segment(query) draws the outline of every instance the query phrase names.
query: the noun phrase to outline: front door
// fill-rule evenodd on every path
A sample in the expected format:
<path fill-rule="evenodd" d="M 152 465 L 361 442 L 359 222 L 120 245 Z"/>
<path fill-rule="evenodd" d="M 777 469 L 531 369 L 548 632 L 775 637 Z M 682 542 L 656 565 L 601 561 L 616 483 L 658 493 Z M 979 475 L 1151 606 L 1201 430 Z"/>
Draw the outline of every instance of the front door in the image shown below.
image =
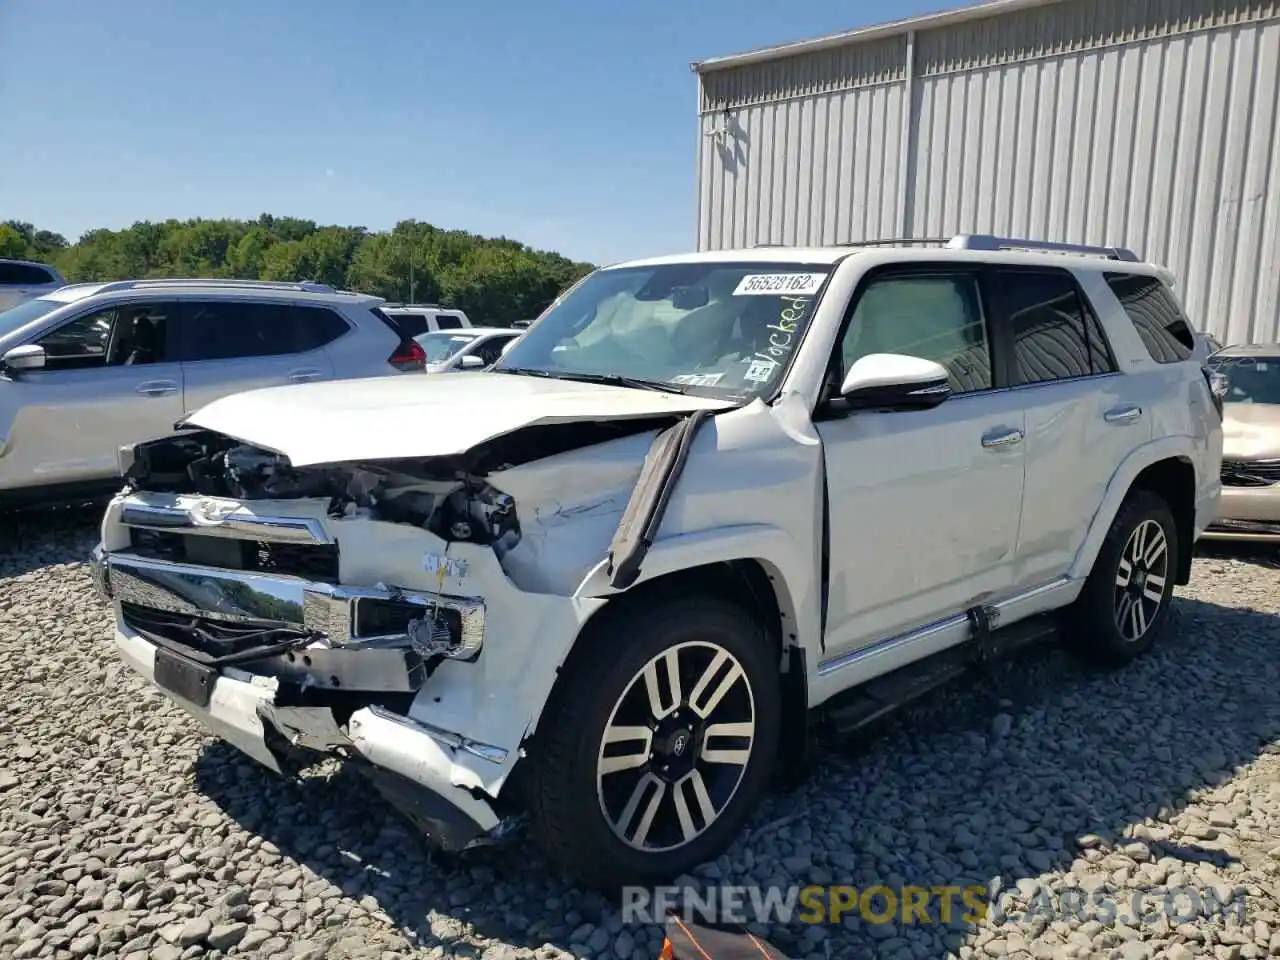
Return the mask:
<path fill-rule="evenodd" d="M 118 475 L 118 448 L 173 433 L 173 425 L 182 415 L 182 368 L 172 357 L 172 329 L 177 305 L 169 301 L 142 301 L 99 309 L 73 318 L 34 341 L 46 351 L 46 368 L 16 373 L 0 385 L 0 421 L 0 434 L 9 436 L 8 448 L 0 461 L 0 489 L 104 480 Z"/>
<path fill-rule="evenodd" d="M 898 353 L 936 360 L 949 370 L 953 396 L 931 411 L 857 412 L 835 419 L 816 418 L 824 448 L 829 502 L 829 581 L 825 657 L 837 656 L 968 609 L 990 595 L 1007 594 L 1012 583 L 1024 481 L 1024 417 L 1020 399 L 996 383 L 982 281 L 979 272 L 933 265 L 874 274 L 862 284 L 840 345 L 839 372 L 831 381 L 838 384 L 854 361 L 871 353 Z"/>

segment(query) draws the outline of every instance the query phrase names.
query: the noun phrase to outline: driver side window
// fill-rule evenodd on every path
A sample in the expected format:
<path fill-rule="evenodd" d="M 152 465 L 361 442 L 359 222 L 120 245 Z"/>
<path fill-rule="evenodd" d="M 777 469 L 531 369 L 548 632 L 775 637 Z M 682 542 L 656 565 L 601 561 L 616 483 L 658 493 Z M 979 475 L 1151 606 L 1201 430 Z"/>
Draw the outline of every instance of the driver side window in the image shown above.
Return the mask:
<path fill-rule="evenodd" d="M 47 334 L 36 343 L 46 351 L 46 370 L 66 370 L 160 363 L 165 360 L 166 327 L 174 305 L 167 303 L 148 303 L 144 304 L 114 306 L 75 318 Z"/>
<path fill-rule="evenodd" d="M 883 277 L 872 280 L 863 290 L 841 344 L 841 379 L 858 359 L 874 353 L 900 354 L 936 361 L 947 369 L 953 393 L 961 394 L 990 389 L 993 384 L 989 342 L 977 277 L 966 273 L 951 275 L 933 273 L 925 275 Z"/>

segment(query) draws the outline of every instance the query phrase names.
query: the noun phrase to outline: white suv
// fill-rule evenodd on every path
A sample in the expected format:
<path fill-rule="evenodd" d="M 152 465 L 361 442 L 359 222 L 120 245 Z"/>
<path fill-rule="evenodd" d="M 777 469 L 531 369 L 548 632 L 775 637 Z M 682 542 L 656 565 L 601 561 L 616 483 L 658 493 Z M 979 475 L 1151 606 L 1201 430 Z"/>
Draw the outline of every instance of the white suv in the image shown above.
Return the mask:
<path fill-rule="evenodd" d="M 235 391 L 280 384 L 386 375 L 425 369 L 425 353 L 379 309 L 380 298 L 337 291 L 322 284 L 219 280 L 138 280 L 64 286 L 0 313 L 0 506 L 111 492 L 119 488 L 118 447 L 172 432 L 173 424 L 185 414 Z"/>
<path fill-rule="evenodd" d="M 253 391 L 219 401 L 190 416 L 181 435 L 131 450 L 127 486 L 107 510 L 93 568 L 117 615 L 115 642 L 125 661 L 233 744 L 278 771 L 296 750 L 349 757 L 443 848 L 460 849 L 501 836 L 524 815 L 555 860 L 587 884 L 647 883 L 678 874 L 725 851 L 764 790 L 777 759 L 803 756 L 809 720 L 849 731 L 982 659 L 1062 629 L 1082 655 L 1120 666 L 1149 648 L 1166 622 L 1174 586 L 1190 578 L 1192 545 L 1215 513 L 1220 491 L 1221 412 L 1165 273 L 1125 252 L 1011 241 L 960 236 L 943 248 L 772 248 L 670 256 L 597 270 L 560 298 L 489 372 Z"/>

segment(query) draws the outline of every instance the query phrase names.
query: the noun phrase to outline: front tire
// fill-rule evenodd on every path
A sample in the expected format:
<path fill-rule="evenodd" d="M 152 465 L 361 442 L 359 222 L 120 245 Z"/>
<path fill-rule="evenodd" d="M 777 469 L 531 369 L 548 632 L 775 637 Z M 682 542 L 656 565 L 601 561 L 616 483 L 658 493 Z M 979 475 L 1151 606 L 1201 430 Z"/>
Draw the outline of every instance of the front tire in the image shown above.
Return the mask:
<path fill-rule="evenodd" d="M 1118 667 L 1128 664 L 1149 649 L 1167 624 L 1172 600 L 1179 549 L 1177 527 L 1168 503 L 1160 496 L 1148 490 L 1136 490 L 1129 495 L 1112 524 L 1073 611 L 1071 641 L 1078 653 L 1101 666 Z"/>
<path fill-rule="evenodd" d="M 554 861 L 580 882 L 599 888 L 661 883 L 721 854 L 729 845 L 767 785 L 775 757 L 782 715 L 778 658 L 761 626 L 736 605 L 718 598 L 670 599 L 632 617 L 612 616 L 579 642 L 587 645 L 561 676 L 535 742 L 529 807 L 536 837 Z"/>

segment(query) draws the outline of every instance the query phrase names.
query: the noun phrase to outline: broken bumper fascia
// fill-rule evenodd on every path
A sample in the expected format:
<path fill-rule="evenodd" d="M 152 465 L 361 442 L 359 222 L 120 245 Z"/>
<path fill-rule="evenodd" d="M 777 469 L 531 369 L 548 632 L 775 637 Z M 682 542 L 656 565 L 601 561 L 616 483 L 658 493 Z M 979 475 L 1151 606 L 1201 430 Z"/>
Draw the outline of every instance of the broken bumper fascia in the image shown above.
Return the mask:
<path fill-rule="evenodd" d="M 275 703 L 276 681 L 226 667 L 214 681 L 207 706 L 199 706 L 155 685 L 155 644 L 118 627 L 113 638 L 119 655 L 130 668 L 220 738 L 278 774 L 283 772 L 281 757 L 269 741 L 269 730 L 296 747 L 341 755 L 377 770 L 372 777 L 380 792 L 413 818 L 435 844 L 445 850 L 459 850 L 485 843 L 503 834 L 504 822 L 486 800 L 451 782 L 459 776 L 451 756 L 461 738 L 443 731 L 436 731 L 375 706 L 353 712 L 345 733 L 337 727 L 328 708 L 278 707 Z"/>

